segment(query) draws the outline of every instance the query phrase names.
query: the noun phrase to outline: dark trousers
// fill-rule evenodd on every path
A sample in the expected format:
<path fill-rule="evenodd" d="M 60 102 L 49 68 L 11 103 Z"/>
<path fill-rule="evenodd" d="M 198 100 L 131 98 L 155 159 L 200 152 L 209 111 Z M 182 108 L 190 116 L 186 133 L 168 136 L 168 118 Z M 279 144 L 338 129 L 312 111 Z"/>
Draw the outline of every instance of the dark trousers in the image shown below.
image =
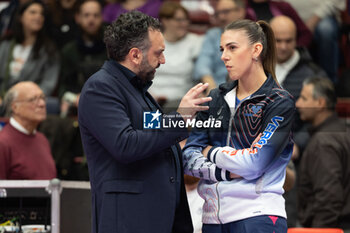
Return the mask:
<path fill-rule="evenodd" d="M 285 218 L 274 216 L 270 216 L 264 215 L 262 216 L 253 217 L 233 222 L 225 224 L 203 224 L 202 233 L 287 233 L 287 222 Z"/>

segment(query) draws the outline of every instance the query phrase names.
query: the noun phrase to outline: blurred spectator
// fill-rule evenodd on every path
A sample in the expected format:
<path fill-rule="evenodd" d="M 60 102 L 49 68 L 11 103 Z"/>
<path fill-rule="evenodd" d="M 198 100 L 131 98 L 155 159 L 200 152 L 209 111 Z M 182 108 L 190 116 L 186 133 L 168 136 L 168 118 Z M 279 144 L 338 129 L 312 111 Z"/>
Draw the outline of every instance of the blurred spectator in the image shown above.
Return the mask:
<path fill-rule="evenodd" d="M 319 75 L 326 76 L 325 72 L 313 62 L 311 57 L 305 48 L 297 48 L 296 38 L 297 36 L 297 31 L 295 23 L 287 16 L 277 16 L 272 19 L 270 23 L 275 35 L 276 41 L 277 62 L 276 67 L 276 76 L 280 84 L 293 95 L 295 99 L 299 98 L 300 92 L 302 88 L 302 84 L 305 79 L 312 76 Z M 294 128 L 294 132 L 295 148 L 293 152 L 293 160 L 297 159 L 299 155 L 298 152 L 302 151 L 306 145 L 308 137 L 303 127 L 304 123 L 297 116 Z"/>
<path fill-rule="evenodd" d="M 270 22 L 270 24 L 274 32 L 276 41 L 276 49 L 277 55 L 276 74 L 277 78 L 280 84 L 286 89 L 297 99 L 299 96 L 301 90 L 303 81 L 308 77 L 318 75 L 326 75 L 324 71 L 313 62 L 311 57 L 306 49 L 302 48 L 297 48 L 297 29 L 295 24 L 292 19 L 286 16 L 281 15 L 273 18 Z"/>
<path fill-rule="evenodd" d="M 271 27 L 274 32 L 276 43 L 277 62 L 276 67 L 276 76 L 280 85 L 291 93 L 295 99 L 299 98 L 300 92 L 302 88 L 304 80 L 309 77 L 317 75 L 326 75 L 324 71 L 313 62 L 308 52 L 305 48 L 296 48 L 297 44 L 296 40 L 297 36 L 297 31 L 295 23 L 288 17 L 280 15 L 273 18 L 270 22 Z M 294 146 L 292 158 L 294 161 L 298 160 L 300 154 L 306 146 L 309 136 L 305 131 L 306 124 L 301 121 L 299 115 L 297 114 L 293 128 L 294 136 Z M 296 204 L 297 200 L 297 191 L 295 186 L 289 192 L 284 195 L 286 202 L 287 219 L 288 227 L 295 227 L 297 220 L 297 208 Z"/>
<path fill-rule="evenodd" d="M 221 35 L 225 26 L 233 21 L 245 18 L 245 0 L 219 0 L 216 6 L 215 15 L 217 21 L 218 27 L 215 27 L 209 30 L 205 35 L 201 50 L 195 65 L 194 78 L 203 82 L 209 83 L 208 91 L 225 82 L 227 77 L 227 70 L 222 60 L 221 61 L 220 43 Z"/>
<path fill-rule="evenodd" d="M 164 55 L 166 58 L 166 62 L 157 69 L 153 83 L 149 91 L 156 100 L 165 108 L 170 107 L 177 108 L 182 98 L 193 85 L 193 73 L 194 63 L 199 53 L 201 47 L 202 37 L 192 33 L 188 32 L 189 20 L 189 13 L 180 3 L 168 1 L 169 2 L 164 2 L 160 9 L 159 18 L 163 26 L 162 30 L 165 41 L 165 48 Z"/>
<path fill-rule="evenodd" d="M 327 73 L 334 83 L 337 81 L 337 77 L 339 62 L 339 37 L 340 29 L 339 24 L 341 11 L 345 10 L 346 4 L 345 0 L 306 0 L 285 0 L 293 6 L 308 27 L 313 33 L 313 43 L 315 46 L 313 49 L 313 53 L 316 61 Z"/>
<path fill-rule="evenodd" d="M 162 0 L 116 0 L 116 2 L 115 3 L 111 3 L 105 6 L 103 10 L 103 20 L 108 23 L 110 23 L 116 19 L 120 14 L 130 11 L 135 10 L 137 10 L 153 17 L 158 18 L 158 14 L 160 7 L 162 3 Z"/>
<path fill-rule="evenodd" d="M 10 1 L 8 6 L 1 10 L 0 15 L 0 37 L 2 37 L 6 35 L 10 31 L 13 24 L 13 22 L 15 14 L 19 7 L 19 5 L 27 1 L 28 0 L 14 0 Z"/>
<path fill-rule="evenodd" d="M 56 170 L 54 161 L 52 157 L 49 143 L 45 136 L 36 130 L 38 125 L 46 118 L 45 95 L 38 85 L 30 81 L 20 82 L 8 90 L 3 101 L 7 111 L 7 116 L 11 117 L 9 122 L 0 132 L 0 179 L 51 179 L 56 177 Z"/>
<path fill-rule="evenodd" d="M 32 81 L 38 84 L 46 96 L 48 96 L 52 94 L 57 82 L 59 70 L 59 62 L 58 53 L 55 48 L 54 43 L 47 37 L 45 29 L 45 8 L 43 2 L 39 0 L 31 0 L 21 5 L 21 6 L 17 15 L 16 15 L 13 33 L 0 42 L 0 82 L 1 94 L 5 93 L 8 88 L 14 84 L 21 81 Z"/>
<path fill-rule="evenodd" d="M 288 16 L 275 16 L 270 22 L 271 27 L 274 31 L 276 42 L 277 61 L 276 68 L 276 76 L 281 86 L 282 86 L 292 94 L 294 98 L 298 98 L 301 90 L 303 81 L 308 77 L 312 76 L 319 73 L 324 75 L 324 72 L 313 63 L 306 49 L 296 48 L 296 40 L 297 32 L 295 24 Z M 304 130 L 304 125 L 300 118 L 296 116 L 294 127 L 294 138 L 295 142 L 294 146 L 292 160 L 298 160 L 300 149 L 302 150 L 306 145 L 308 139 L 308 135 Z M 297 219 L 296 194 L 297 195 L 295 186 L 289 192 L 284 194 L 286 201 L 286 206 L 288 227 L 295 227 Z"/>
<path fill-rule="evenodd" d="M 77 107 L 79 94 L 86 80 L 102 66 L 107 57 L 106 48 L 103 41 L 102 8 L 98 0 L 87 0 L 80 5 L 75 17 L 80 30 L 79 36 L 74 40 L 66 44 L 62 50 L 62 61 L 61 78 L 59 88 L 59 93 L 62 98 L 61 113 L 62 116 L 67 116 L 69 109 L 73 109 Z"/>
<path fill-rule="evenodd" d="M 203 198 L 201 198 L 197 190 L 198 184 L 200 180 L 199 178 L 191 176 L 184 174 L 184 179 L 186 191 L 188 202 L 191 214 L 192 222 L 194 230 L 193 233 L 201 233 L 203 223 L 202 222 L 202 217 L 203 207 L 204 203 L 205 203 Z"/>
<path fill-rule="evenodd" d="M 186 9 L 192 13 L 192 12 L 201 11 L 208 13 L 210 15 L 214 14 L 214 10 L 210 2 L 212 2 L 212 0 L 202 0 L 192 1 L 184 0 L 180 0 L 181 5 L 185 7 Z"/>
<path fill-rule="evenodd" d="M 46 0 L 49 9 L 50 15 L 50 34 L 54 40 L 56 44 L 60 49 L 67 43 L 72 40 L 76 39 L 78 32 L 78 28 L 75 21 L 74 16 L 75 13 L 79 4 L 82 0 Z"/>
<path fill-rule="evenodd" d="M 296 25 L 297 31 L 297 45 L 301 47 L 307 47 L 311 44 L 312 38 L 312 34 L 298 14 L 290 4 L 285 2 L 280 2 L 272 0 L 247 0 L 248 5 L 247 6 L 247 18 L 255 21 L 260 20 L 264 20 L 268 22 L 275 16 L 283 15 L 287 16 L 293 20 Z"/>
<path fill-rule="evenodd" d="M 349 184 L 350 176 L 350 130 L 346 126 L 344 122 L 337 118 L 335 110 L 336 102 L 336 94 L 332 82 L 326 78 L 310 78 L 305 81 L 299 98 L 295 104 L 298 109 L 302 120 L 310 122 L 313 126 L 310 130 L 311 137 L 301 159 L 299 174 L 298 199 L 298 210 L 300 222 L 304 227 L 321 227 L 319 228 L 337 227 L 350 230 L 350 188 Z"/>
<path fill-rule="evenodd" d="M 57 172 L 57 176 L 59 179 L 70 180 L 89 180 L 87 165 L 82 146 L 80 134 L 79 127 L 77 120 L 71 117 L 62 118 L 58 115 L 48 115 L 46 120 L 41 123 L 38 128 L 38 131 L 42 132 L 47 138 L 50 144 L 53 157 L 55 161 Z"/>

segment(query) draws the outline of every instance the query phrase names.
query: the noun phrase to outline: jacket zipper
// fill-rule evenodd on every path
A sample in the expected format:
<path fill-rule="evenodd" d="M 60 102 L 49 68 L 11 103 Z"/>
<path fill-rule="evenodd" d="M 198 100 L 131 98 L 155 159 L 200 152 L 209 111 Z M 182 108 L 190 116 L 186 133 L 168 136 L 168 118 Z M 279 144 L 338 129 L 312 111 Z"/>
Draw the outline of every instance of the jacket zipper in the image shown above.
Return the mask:
<path fill-rule="evenodd" d="M 244 100 L 238 104 L 237 109 L 236 107 L 230 117 L 228 133 L 226 144 L 226 146 L 229 146 L 229 142 L 231 137 L 232 127 L 232 122 L 235 115 L 238 109 L 245 101 L 253 99 L 259 97 L 266 96 L 264 95 L 257 95 L 250 98 L 248 98 Z M 220 219 L 220 201 L 218 188 L 219 182 L 217 182 L 216 187 L 216 191 L 218 198 L 218 208 L 217 215 L 218 221 L 219 221 L 221 225 L 222 223 Z M 230 112 L 231 114 L 231 109 Z"/>
<path fill-rule="evenodd" d="M 218 181 L 216 185 L 216 189 L 218 200 L 218 206 L 217 217 L 220 224 L 222 224 L 222 222 L 221 222 L 219 214 L 220 214 L 220 197 L 218 189 L 219 182 Z"/>

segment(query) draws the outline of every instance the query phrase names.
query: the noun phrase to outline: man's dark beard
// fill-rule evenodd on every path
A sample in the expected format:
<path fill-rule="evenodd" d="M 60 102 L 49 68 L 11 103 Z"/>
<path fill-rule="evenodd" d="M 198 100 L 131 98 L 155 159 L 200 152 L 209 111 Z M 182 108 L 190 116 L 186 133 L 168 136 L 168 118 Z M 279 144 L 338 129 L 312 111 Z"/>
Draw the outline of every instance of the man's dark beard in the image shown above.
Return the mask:
<path fill-rule="evenodd" d="M 145 57 L 141 64 L 140 71 L 138 75 L 144 82 L 145 83 L 146 83 L 153 80 L 154 78 L 154 68 L 149 64 L 147 59 Z M 161 65 L 159 64 L 158 64 L 157 68 Z"/>
<path fill-rule="evenodd" d="M 145 82 L 143 83 L 146 83 L 153 80 L 154 78 L 154 76 L 153 71 L 149 72 L 141 71 L 138 76 Z"/>

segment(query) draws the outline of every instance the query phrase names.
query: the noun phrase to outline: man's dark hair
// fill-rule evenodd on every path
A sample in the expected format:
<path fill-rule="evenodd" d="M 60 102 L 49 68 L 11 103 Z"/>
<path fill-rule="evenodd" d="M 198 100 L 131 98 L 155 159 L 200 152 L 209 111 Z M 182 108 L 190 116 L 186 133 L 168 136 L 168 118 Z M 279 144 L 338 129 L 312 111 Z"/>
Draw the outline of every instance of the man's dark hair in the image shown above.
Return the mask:
<path fill-rule="evenodd" d="M 330 110 L 334 110 L 336 105 L 337 99 L 336 93 L 335 92 L 335 88 L 333 84 L 330 80 L 329 78 L 324 77 L 320 77 L 314 76 L 316 77 L 311 77 L 304 80 L 303 85 L 307 85 L 311 84 L 314 87 L 312 95 L 314 99 L 323 98 L 326 100 L 326 107 Z"/>
<path fill-rule="evenodd" d="M 118 17 L 112 24 L 107 27 L 104 33 L 104 41 L 106 45 L 109 58 L 113 59 L 119 62 L 124 60 L 126 56 L 132 48 L 139 48 L 142 52 L 146 52 L 149 48 L 150 44 L 149 42 L 148 31 L 149 29 L 158 30 L 160 31 L 160 22 L 156 19 L 152 17 L 137 11 L 132 11 L 123 14 Z"/>

